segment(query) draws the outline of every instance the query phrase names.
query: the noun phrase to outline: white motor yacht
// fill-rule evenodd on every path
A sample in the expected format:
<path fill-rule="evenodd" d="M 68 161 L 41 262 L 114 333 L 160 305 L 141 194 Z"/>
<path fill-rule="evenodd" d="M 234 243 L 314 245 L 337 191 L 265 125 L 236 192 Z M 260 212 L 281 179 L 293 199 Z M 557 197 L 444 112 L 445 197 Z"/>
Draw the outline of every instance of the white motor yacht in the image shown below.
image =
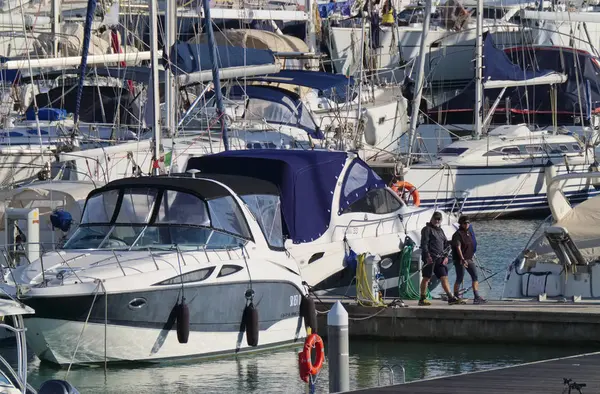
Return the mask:
<path fill-rule="evenodd" d="M 30 265 L 19 267 L 6 276 L 7 282 L 16 286 L 22 301 L 40 311 L 26 321 L 31 347 L 40 358 L 59 364 L 77 363 L 81 364 L 117 361 L 151 361 L 230 354 L 297 343 L 307 334 L 303 325 L 309 318 L 300 306 L 307 294 L 306 285 L 318 289 L 347 288 L 351 283 L 351 269 L 345 261 L 350 249 L 357 254 L 370 256 L 370 267 L 384 275 L 386 280 L 381 286 L 381 275 L 371 276 L 372 289 L 398 288 L 399 259 L 406 236 L 418 237 L 421 229 L 431 217 L 433 210 L 406 206 L 365 163 L 352 153 L 340 152 L 267 149 L 232 151 L 192 158 L 188 162 L 186 175 L 130 178 L 113 181 L 89 194 L 78 229 L 60 251 L 44 254 Z M 250 322 L 248 308 L 254 311 L 254 320 Z M 180 316 L 184 308 L 189 312 L 188 318 Z M 181 338 L 184 332 L 189 332 L 189 341 Z M 448 225 L 456 221 L 445 216 Z"/>

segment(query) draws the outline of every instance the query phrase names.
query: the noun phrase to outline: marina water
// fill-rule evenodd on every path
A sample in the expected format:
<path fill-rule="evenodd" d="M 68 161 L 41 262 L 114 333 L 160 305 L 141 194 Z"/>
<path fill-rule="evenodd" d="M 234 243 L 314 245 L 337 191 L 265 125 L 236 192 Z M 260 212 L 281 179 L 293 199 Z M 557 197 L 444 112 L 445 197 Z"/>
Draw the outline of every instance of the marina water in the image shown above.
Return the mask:
<path fill-rule="evenodd" d="M 105 394 L 168 393 L 306 393 L 306 385 L 298 378 L 297 353 L 300 348 L 287 348 L 281 350 L 206 361 L 152 365 L 110 366 L 105 373 L 103 367 L 74 367 L 69 371 L 67 379 L 83 393 Z M 350 347 L 351 390 L 376 386 L 381 378 L 381 384 L 390 384 L 389 371 L 381 368 L 394 366 L 396 384 L 402 381 L 401 365 L 405 368 L 407 381 L 514 365 L 521 363 L 577 354 L 599 350 L 587 347 L 580 347 L 486 344 L 463 344 L 459 342 L 445 343 L 422 341 L 416 342 L 351 340 Z M 480 285 L 481 293 L 489 299 L 500 298 L 506 266 L 524 246 L 541 220 L 497 220 L 493 221 L 477 221 L 473 223 L 478 243 L 477 253 L 480 263 L 492 274 L 499 272 L 489 280 L 490 287 L 483 279 Z M 64 379 L 67 371 L 41 362 L 29 351 L 29 380 L 35 388 L 48 379 Z M 326 363 L 317 382 L 317 392 L 326 393 L 328 389 L 327 368 Z M 3 343 L 0 352 L 11 357 L 14 353 L 14 344 L 9 341 Z M 557 391 L 562 385 L 562 380 L 557 377 Z M 451 284 L 454 280 L 453 268 L 450 275 Z M 464 284 L 471 285 L 468 275 Z"/>

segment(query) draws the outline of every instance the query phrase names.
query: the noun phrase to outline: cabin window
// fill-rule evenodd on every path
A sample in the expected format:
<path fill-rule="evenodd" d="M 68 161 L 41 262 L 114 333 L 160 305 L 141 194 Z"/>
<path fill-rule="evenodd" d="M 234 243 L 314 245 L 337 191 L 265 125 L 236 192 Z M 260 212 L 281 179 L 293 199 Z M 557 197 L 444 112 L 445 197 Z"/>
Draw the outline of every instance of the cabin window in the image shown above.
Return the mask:
<path fill-rule="evenodd" d="M 119 192 L 118 190 L 111 190 L 106 192 L 97 194 L 88 199 L 86 204 L 81 223 L 83 224 L 94 223 L 109 223 L 111 220 L 115 210 Z"/>
<path fill-rule="evenodd" d="M 360 165 L 353 164 L 346 178 L 345 185 L 343 192 L 343 197 L 348 197 L 352 192 L 357 190 L 367 185 L 368 179 L 368 169 Z"/>
<path fill-rule="evenodd" d="M 184 283 L 200 282 L 206 280 L 212 273 L 215 269 L 215 267 L 208 267 L 210 268 L 205 268 L 186 273 L 160 282 L 154 285 L 176 285 Z"/>
<path fill-rule="evenodd" d="M 284 247 L 280 202 L 279 196 L 273 195 L 245 195 L 241 197 L 257 220 L 269 245 L 273 247 L 280 248 Z"/>
<path fill-rule="evenodd" d="M 241 266 L 235 265 L 223 265 L 217 276 L 217 278 L 218 278 L 230 275 L 235 273 L 238 272 L 243 269 Z"/>
<path fill-rule="evenodd" d="M 501 153 L 509 155 L 509 154 L 513 154 L 517 155 L 521 153 L 520 148 L 516 146 L 512 146 L 510 147 L 505 147 L 501 149 Z"/>
<path fill-rule="evenodd" d="M 354 213 L 358 212 L 363 213 L 386 214 L 399 210 L 402 206 L 402 205 L 394 194 L 390 190 L 383 188 L 375 189 L 370 191 L 362 198 L 353 203 L 344 210 L 343 213 Z"/>
<path fill-rule="evenodd" d="M 562 144 L 560 145 L 559 146 L 560 151 L 565 152 L 569 151 L 569 149 L 567 145 Z"/>
<path fill-rule="evenodd" d="M 468 148 L 447 147 L 442 149 L 439 153 L 439 155 L 444 156 L 458 156 L 462 154 L 468 150 Z"/>
<path fill-rule="evenodd" d="M 187 193 L 171 190 L 165 190 L 162 199 L 155 222 L 159 224 L 178 224 L 185 225 L 210 226 L 210 220 L 205 202 L 193 195 Z"/>
<path fill-rule="evenodd" d="M 581 151 L 581 147 L 577 144 L 572 144 L 573 150 L 577 152 L 580 152 Z"/>
<path fill-rule="evenodd" d="M 149 220 L 153 209 L 157 194 L 156 193 L 156 189 L 126 189 L 124 192 L 122 201 L 118 216 L 117 215 L 116 223 L 147 223 Z"/>
<path fill-rule="evenodd" d="M 528 153 L 532 154 L 544 152 L 541 146 L 537 145 L 530 145 L 525 147 L 525 151 Z"/>
<path fill-rule="evenodd" d="M 246 222 L 242 212 L 241 212 L 232 196 L 225 196 L 216 199 L 208 200 L 208 204 L 211 216 L 211 224 L 215 229 L 219 229 L 233 234 L 237 234 L 250 239 L 250 232 L 246 225 Z"/>

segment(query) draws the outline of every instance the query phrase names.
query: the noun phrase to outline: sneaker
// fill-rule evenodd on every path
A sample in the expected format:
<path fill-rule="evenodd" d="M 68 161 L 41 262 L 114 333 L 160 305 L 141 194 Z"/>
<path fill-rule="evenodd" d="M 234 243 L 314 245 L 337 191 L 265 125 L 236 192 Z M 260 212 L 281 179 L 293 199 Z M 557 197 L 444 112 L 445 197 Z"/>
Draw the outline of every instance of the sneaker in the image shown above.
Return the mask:
<path fill-rule="evenodd" d="M 450 305 L 465 304 L 466 304 L 466 301 L 462 300 L 464 299 L 458 298 L 453 296 L 453 297 L 448 300 L 448 304 Z"/>
<path fill-rule="evenodd" d="M 483 304 L 487 303 L 487 300 L 481 297 L 480 297 L 473 299 L 473 304 Z"/>
<path fill-rule="evenodd" d="M 431 302 L 429 300 L 425 299 L 420 299 L 418 305 L 421 306 L 430 306 L 431 304 Z"/>

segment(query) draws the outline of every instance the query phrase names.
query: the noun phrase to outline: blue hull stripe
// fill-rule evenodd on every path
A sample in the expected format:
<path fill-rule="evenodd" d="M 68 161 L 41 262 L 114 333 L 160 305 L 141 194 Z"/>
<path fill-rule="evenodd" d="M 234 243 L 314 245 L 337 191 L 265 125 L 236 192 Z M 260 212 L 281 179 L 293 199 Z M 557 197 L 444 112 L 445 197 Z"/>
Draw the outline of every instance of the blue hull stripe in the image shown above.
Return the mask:
<path fill-rule="evenodd" d="M 529 209 L 548 209 L 548 204 L 546 194 L 540 194 L 538 195 L 520 195 L 516 196 L 512 195 L 483 197 L 467 198 L 463 208 L 463 212 L 487 212 L 485 211 L 495 212 L 502 210 Z M 456 210 L 462 205 L 460 198 L 456 204 L 454 198 L 441 198 L 436 200 L 432 199 L 421 200 L 421 207 L 436 207 L 440 209 L 452 209 L 453 205 Z M 571 203 L 580 203 L 592 197 L 600 195 L 600 191 L 592 189 L 585 191 L 578 191 L 564 192 Z"/>

